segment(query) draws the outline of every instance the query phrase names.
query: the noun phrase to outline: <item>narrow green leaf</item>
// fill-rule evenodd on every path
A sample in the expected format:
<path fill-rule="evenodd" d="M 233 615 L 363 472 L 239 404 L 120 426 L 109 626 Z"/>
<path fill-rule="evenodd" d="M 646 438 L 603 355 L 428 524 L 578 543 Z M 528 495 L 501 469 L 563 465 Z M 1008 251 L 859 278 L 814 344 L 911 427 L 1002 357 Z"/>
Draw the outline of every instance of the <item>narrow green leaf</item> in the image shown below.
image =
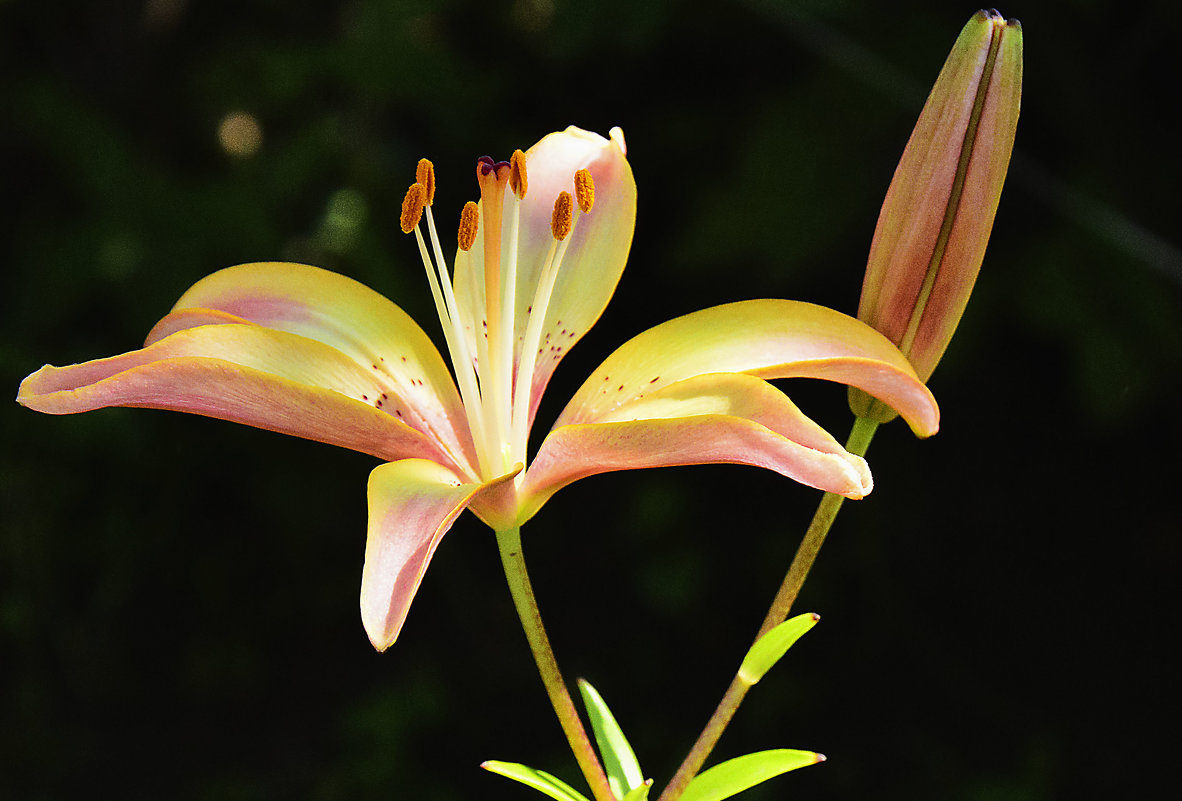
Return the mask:
<path fill-rule="evenodd" d="M 691 781 L 681 796 L 681 801 L 722 801 L 764 781 L 786 772 L 811 765 L 824 760 L 825 756 L 812 752 L 787 749 L 778 749 L 754 753 L 732 759 L 706 770 Z"/>
<path fill-rule="evenodd" d="M 486 761 L 479 766 L 489 771 L 515 780 L 533 788 L 557 801 L 588 801 L 588 799 L 569 785 L 551 774 L 517 763 L 494 761 Z"/>
<path fill-rule="evenodd" d="M 644 781 L 643 773 L 633 750 L 603 699 L 589 682 L 579 678 L 578 684 L 604 764 L 610 789 L 617 798 L 622 798 L 632 790 L 642 785 Z"/>
<path fill-rule="evenodd" d="M 648 794 L 653 784 L 653 779 L 648 779 L 642 784 L 634 788 L 625 795 L 622 801 L 647 801 Z"/>
<path fill-rule="evenodd" d="M 764 675 L 788 650 L 800 637 L 811 629 L 820 619 L 819 615 L 812 613 L 805 613 L 789 619 L 778 625 L 758 640 L 748 651 L 739 669 L 739 677 L 750 686 L 756 684 Z"/>

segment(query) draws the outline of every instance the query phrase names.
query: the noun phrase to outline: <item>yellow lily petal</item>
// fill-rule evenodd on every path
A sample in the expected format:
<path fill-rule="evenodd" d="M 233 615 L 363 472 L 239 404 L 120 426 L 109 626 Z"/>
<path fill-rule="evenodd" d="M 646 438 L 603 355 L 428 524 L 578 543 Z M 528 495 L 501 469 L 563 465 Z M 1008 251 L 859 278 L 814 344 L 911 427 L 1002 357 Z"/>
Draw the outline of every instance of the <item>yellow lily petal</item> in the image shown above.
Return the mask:
<path fill-rule="evenodd" d="M 241 265 L 220 270 L 196 283 L 178 300 L 171 314 L 159 323 L 149 336 L 148 345 L 182 327 L 216 322 L 227 316 L 249 321 L 265 327 L 295 334 L 329 345 L 375 375 L 380 383 L 394 387 L 436 437 L 471 461 L 473 450 L 460 398 L 444 360 L 423 330 L 396 304 L 357 281 L 329 271 L 302 264 L 267 262 Z"/>
<path fill-rule="evenodd" d="M 21 382 L 17 402 L 38 411 L 60 415 L 114 406 L 146 407 L 195 413 L 324 442 L 390 459 L 418 456 L 455 464 L 405 401 L 373 371 L 363 368 L 333 348 L 304 337 L 251 324 L 223 324 L 184 329 L 143 349 L 118 356 L 60 368 L 47 365 Z"/>
<path fill-rule="evenodd" d="M 751 300 L 713 307 L 673 319 L 642 333 L 618 348 L 586 381 L 559 417 L 555 426 L 597 422 L 629 402 L 681 380 L 706 373 L 737 372 L 765 378 L 810 377 L 836 381 L 861 388 L 899 411 L 918 436 L 929 436 L 938 430 L 939 413 L 935 400 L 898 349 L 881 334 L 856 319 L 824 307 L 788 300 Z"/>
<path fill-rule="evenodd" d="M 807 485 L 853 498 L 863 498 L 873 487 L 866 461 L 849 453 L 821 427 L 801 412 L 783 393 L 762 379 L 739 373 L 722 373 L 697 376 L 664 386 L 598 417 L 595 423 L 566 425 L 554 429 L 546 438 L 526 474 L 522 491 L 523 521 L 534 514 L 557 490 L 581 478 L 607 471 L 690 464 L 735 463 L 767 468 Z"/>
<path fill-rule="evenodd" d="M 394 643 L 400 632 L 410 605 L 441 538 L 473 499 L 510 478 L 512 474 L 483 484 L 462 482 L 452 471 L 429 460 L 407 459 L 380 465 L 371 472 L 368 487 L 369 520 L 360 598 L 362 621 L 373 646 L 381 652 Z"/>

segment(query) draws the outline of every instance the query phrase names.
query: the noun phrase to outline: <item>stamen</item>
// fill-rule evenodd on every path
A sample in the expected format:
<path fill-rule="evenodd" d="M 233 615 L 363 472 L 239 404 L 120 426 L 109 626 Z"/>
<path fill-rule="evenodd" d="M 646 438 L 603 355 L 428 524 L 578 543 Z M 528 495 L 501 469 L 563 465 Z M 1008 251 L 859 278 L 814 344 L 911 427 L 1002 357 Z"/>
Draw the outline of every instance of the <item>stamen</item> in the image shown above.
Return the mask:
<path fill-rule="evenodd" d="M 463 251 L 469 251 L 474 245 L 479 225 L 479 207 L 474 201 L 468 201 L 462 209 L 457 236 L 459 249 Z"/>
<path fill-rule="evenodd" d="M 447 308 L 436 268 L 431 259 L 419 224 L 424 208 L 425 191 L 422 184 L 416 183 L 411 186 L 404 201 L 401 222 L 404 231 L 414 233 L 427 276 L 438 316 L 440 320 L 448 349 L 454 364 L 460 352 L 453 333 L 453 319 Z M 465 391 L 463 375 L 457 370 L 466 411 L 471 393 Z M 462 453 L 452 454 L 457 463 L 471 472 L 471 465 Z M 433 241 L 437 239 L 428 209 L 428 221 Z M 446 272 L 441 270 L 443 277 L 446 283 Z"/>
<path fill-rule="evenodd" d="M 416 182 L 423 185 L 426 192 L 425 205 L 432 206 L 435 192 L 435 173 L 433 163 L 429 160 L 423 157 L 418 163 L 416 170 Z"/>
<path fill-rule="evenodd" d="M 590 212 L 593 206 L 595 198 L 595 188 L 593 179 L 589 170 L 584 168 L 577 171 L 574 178 L 575 190 L 575 196 L 581 211 L 585 214 Z"/>
<path fill-rule="evenodd" d="M 417 227 L 422 217 L 425 204 L 426 191 L 423 185 L 416 182 L 410 186 L 402 204 L 400 219 L 401 230 L 405 233 L 409 233 Z"/>
<path fill-rule="evenodd" d="M 570 233 L 573 226 L 573 217 L 572 198 L 569 192 L 563 190 L 555 200 L 551 227 L 553 237 L 559 241 L 564 240 Z"/>
<path fill-rule="evenodd" d="M 553 239 L 542 267 L 536 287 L 533 301 L 530 305 L 520 353 L 520 360 L 515 384 L 511 425 L 511 439 L 515 459 L 524 463 L 528 446 L 528 426 L 534 375 L 538 350 L 540 346 L 542 327 L 544 323 L 557 274 L 555 258 L 559 241 Z"/>
<path fill-rule="evenodd" d="M 526 161 L 524 153 L 519 149 L 514 151 L 510 163 L 510 187 L 519 200 L 524 198 L 526 194 L 528 181 L 527 182 Z"/>
<path fill-rule="evenodd" d="M 569 243 L 567 239 L 574 225 L 574 202 L 570 193 L 562 190 L 556 199 L 552 216 L 552 233 L 554 237 L 540 272 L 523 337 L 513 402 L 511 429 L 515 460 L 524 462 L 528 445 L 528 427 L 534 375 L 538 352 L 541 346 L 542 330 L 561 264 Z M 588 172 L 584 179 L 576 175 L 576 193 L 589 188 L 588 209 L 593 201 L 593 183 Z"/>
<path fill-rule="evenodd" d="M 463 328 L 461 318 L 434 221 L 431 207 L 427 206 L 425 213 L 435 260 L 438 281 L 429 266 L 428 273 L 463 402 L 465 412 L 472 431 L 481 473 L 487 472 L 493 464 L 487 451 L 484 422 L 481 416 L 481 397 L 472 357 Z M 426 265 L 427 258 L 420 231 L 415 230 Z M 439 307 L 441 293 L 443 304 Z"/>

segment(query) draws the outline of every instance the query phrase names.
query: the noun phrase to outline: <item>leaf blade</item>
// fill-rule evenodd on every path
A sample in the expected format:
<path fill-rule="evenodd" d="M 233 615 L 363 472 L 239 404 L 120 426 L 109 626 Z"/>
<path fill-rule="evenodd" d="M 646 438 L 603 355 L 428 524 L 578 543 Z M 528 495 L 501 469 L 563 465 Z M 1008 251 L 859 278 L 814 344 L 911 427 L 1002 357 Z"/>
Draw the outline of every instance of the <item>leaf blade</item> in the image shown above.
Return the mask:
<path fill-rule="evenodd" d="M 814 627 L 821 617 L 814 613 L 806 613 L 789 619 L 778 625 L 754 643 L 745 656 L 739 670 L 739 677 L 750 686 L 758 682 L 766 673 L 791 647 L 802 636 Z"/>
<path fill-rule="evenodd" d="M 609 786 L 617 798 L 622 798 L 644 783 L 644 776 L 634 752 L 613 715 L 601 696 L 590 683 L 583 679 L 578 679 L 578 686 L 587 710 L 608 778 Z"/>
<path fill-rule="evenodd" d="M 588 801 L 588 799 L 568 784 L 549 773 L 517 763 L 490 760 L 481 763 L 480 767 L 491 772 L 514 780 L 533 788 L 557 801 Z"/>
<path fill-rule="evenodd" d="M 722 801 L 780 774 L 824 761 L 825 756 L 813 752 L 789 749 L 776 749 L 754 753 L 728 760 L 701 773 L 690 782 L 681 796 L 681 801 Z"/>

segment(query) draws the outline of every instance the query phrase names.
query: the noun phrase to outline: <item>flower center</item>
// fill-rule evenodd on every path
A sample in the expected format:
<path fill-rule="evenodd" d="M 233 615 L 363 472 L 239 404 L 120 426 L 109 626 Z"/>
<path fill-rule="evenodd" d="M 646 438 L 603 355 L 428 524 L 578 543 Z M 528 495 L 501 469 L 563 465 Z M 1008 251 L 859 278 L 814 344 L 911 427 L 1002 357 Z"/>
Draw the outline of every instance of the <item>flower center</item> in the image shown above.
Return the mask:
<path fill-rule="evenodd" d="M 489 480 L 526 463 L 531 406 L 535 405 L 533 378 L 541 347 L 542 329 L 558 275 L 573 230 L 580 215 L 590 212 L 594 202 L 594 184 L 588 169 L 579 170 L 574 177 L 574 196 L 563 190 L 555 200 L 551 223 L 551 242 L 533 288 L 517 286 L 521 207 L 528 188 L 526 156 L 518 149 L 509 162 L 496 162 L 486 156 L 477 161 L 477 179 L 481 195 L 480 206 L 469 200 L 461 213 L 457 236 L 459 248 L 455 262 L 470 258 L 479 241 L 483 286 L 476 285 L 478 276 L 470 270 L 473 286 L 462 288 L 471 293 L 476 319 L 457 301 L 456 270 L 449 274 L 432 213 L 435 179 L 433 164 L 424 158 L 419 162 L 415 180 L 405 196 L 400 222 L 403 232 L 415 234 L 449 352 L 476 451 L 477 466 L 459 459 L 477 479 Z M 517 294 L 532 290 L 532 301 L 526 308 L 518 337 Z M 421 221 L 426 216 L 427 236 L 423 235 Z"/>

